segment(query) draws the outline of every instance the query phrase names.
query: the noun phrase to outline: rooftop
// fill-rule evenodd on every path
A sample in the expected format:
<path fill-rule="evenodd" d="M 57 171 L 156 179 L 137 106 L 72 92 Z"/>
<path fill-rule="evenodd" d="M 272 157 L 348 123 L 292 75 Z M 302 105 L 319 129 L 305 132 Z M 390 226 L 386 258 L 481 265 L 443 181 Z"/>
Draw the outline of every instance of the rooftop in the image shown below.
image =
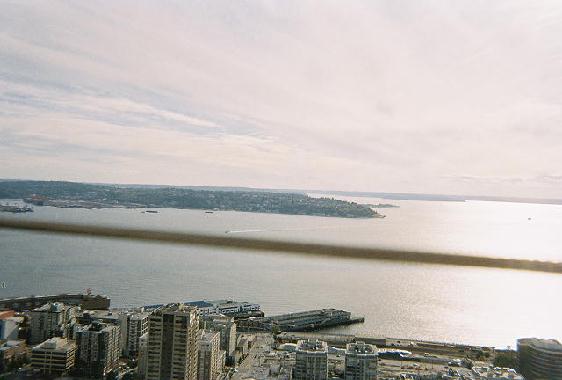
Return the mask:
<path fill-rule="evenodd" d="M 0 351 L 4 351 L 14 347 L 21 346 L 19 345 L 25 344 L 25 340 L 8 340 L 3 343 L 0 343 Z"/>
<path fill-rule="evenodd" d="M 33 310 L 34 311 L 43 311 L 58 312 L 62 312 L 66 305 L 60 302 L 49 302 Z"/>
<path fill-rule="evenodd" d="M 529 345 L 542 349 L 554 351 L 558 351 L 562 352 L 562 344 L 558 340 L 554 339 L 548 339 L 530 338 L 518 339 L 518 344 Z"/>
<path fill-rule="evenodd" d="M 198 311 L 195 307 L 187 305 L 180 303 L 170 303 L 155 310 L 152 315 L 156 316 L 164 314 L 186 315 Z"/>
<path fill-rule="evenodd" d="M 323 341 L 316 339 L 317 340 L 313 340 L 307 339 L 309 340 L 299 340 L 297 344 L 297 351 L 303 352 L 318 353 L 323 353 L 328 351 L 327 343 Z"/>
<path fill-rule="evenodd" d="M 377 354 L 378 352 L 377 348 L 378 347 L 359 341 L 355 343 L 348 343 L 346 349 L 346 353 L 353 354 Z"/>
<path fill-rule="evenodd" d="M 60 338 L 56 337 L 47 340 L 43 342 L 37 346 L 32 349 L 35 350 L 54 350 L 63 351 L 74 347 L 75 346 L 74 342 L 69 340 L 65 338 Z"/>

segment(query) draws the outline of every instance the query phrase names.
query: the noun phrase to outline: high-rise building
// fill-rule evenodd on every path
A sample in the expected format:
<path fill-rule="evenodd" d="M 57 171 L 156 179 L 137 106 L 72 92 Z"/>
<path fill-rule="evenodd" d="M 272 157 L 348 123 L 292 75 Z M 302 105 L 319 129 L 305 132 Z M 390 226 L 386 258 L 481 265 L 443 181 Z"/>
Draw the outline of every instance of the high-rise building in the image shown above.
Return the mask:
<path fill-rule="evenodd" d="M 119 327 L 119 345 L 120 353 L 126 355 L 128 325 L 128 314 L 124 312 L 105 310 L 85 310 L 82 314 L 77 317 L 77 323 L 84 325 L 89 325 L 95 321 L 115 325 Z"/>
<path fill-rule="evenodd" d="M 74 367 L 75 363 L 76 344 L 71 340 L 64 338 L 52 338 L 45 341 L 32 349 L 31 364 L 32 368 L 37 369 L 44 375 L 56 375 L 60 376 L 65 374 Z"/>
<path fill-rule="evenodd" d="M 528 380 L 548 379 L 551 380 L 562 380 L 562 345 L 559 341 L 552 339 L 548 339 L 526 338 L 517 340 L 517 348 L 519 372 Z"/>
<path fill-rule="evenodd" d="M 127 329 L 125 351 L 125 355 L 129 357 L 137 357 L 139 350 L 140 337 L 148 332 L 148 326 L 150 313 L 142 312 L 138 313 L 136 312 L 127 315 Z"/>
<path fill-rule="evenodd" d="M 199 323 L 199 316 L 196 308 L 179 304 L 169 304 L 153 312 L 149 319 L 149 330 L 146 380 L 197 380 Z"/>
<path fill-rule="evenodd" d="M 364 342 L 348 343 L 346 347 L 345 359 L 344 380 L 377 380 L 378 352 L 376 347 L 372 345 L 366 344 Z"/>
<path fill-rule="evenodd" d="M 220 377 L 224 363 L 222 363 L 223 356 L 220 347 L 220 333 L 214 331 L 210 332 L 202 331 L 199 342 L 198 365 L 198 380 L 216 380 Z"/>
<path fill-rule="evenodd" d="M 118 368 L 120 352 L 119 345 L 119 336 L 120 334 L 118 325 L 103 323 L 95 320 L 92 324 L 78 328 L 76 332 L 76 342 L 77 346 L 76 361 L 76 365 L 77 369 L 83 376 L 97 378 L 103 378 L 112 371 Z"/>
<path fill-rule="evenodd" d="M 71 337 L 73 325 L 75 324 L 77 307 L 63 304 L 59 302 L 49 303 L 33 310 L 30 315 L 31 323 L 30 344 L 37 344 L 54 337 L 62 337 L 64 338 Z"/>
<path fill-rule="evenodd" d="M 208 317 L 206 327 L 214 331 L 220 332 L 220 347 L 226 354 L 226 361 L 228 365 L 233 365 L 235 361 L 236 339 L 236 334 L 237 330 L 234 318 L 221 315 L 215 315 Z"/>
<path fill-rule="evenodd" d="M 326 342 L 318 340 L 299 340 L 297 344 L 296 353 L 296 359 L 293 380 L 326 380 L 328 377 L 328 348 Z"/>
<path fill-rule="evenodd" d="M 147 365 L 148 343 L 148 333 L 146 333 L 139 338 L 139 343 L 137 357 L 138 361 L 137 362 L 137 374 L 139 379 L 145 379 L 147 374 Z"/>

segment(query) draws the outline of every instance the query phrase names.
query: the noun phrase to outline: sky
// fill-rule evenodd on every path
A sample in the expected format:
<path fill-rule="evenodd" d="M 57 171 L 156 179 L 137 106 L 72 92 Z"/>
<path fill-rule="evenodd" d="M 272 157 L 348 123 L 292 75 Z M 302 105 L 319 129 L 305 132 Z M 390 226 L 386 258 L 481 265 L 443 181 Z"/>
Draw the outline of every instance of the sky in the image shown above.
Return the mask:
<path fill-rule="evenodd" d="M 330 1 L 79 1 L 1 0 L 0 5 L 0 177 L 115 183 L 240 186 L 279 188 L 513 196 L 562 199 L 562 3 L 558 1 L 460 1 Z"/>

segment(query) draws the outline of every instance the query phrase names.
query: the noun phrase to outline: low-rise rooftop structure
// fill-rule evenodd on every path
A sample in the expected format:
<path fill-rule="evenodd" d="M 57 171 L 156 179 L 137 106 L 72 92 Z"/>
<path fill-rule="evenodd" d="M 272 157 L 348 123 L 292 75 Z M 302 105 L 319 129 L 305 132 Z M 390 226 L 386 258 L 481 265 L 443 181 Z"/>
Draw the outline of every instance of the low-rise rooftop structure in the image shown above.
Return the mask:
<path fill-rule="evenodd" d="M 476 380 L 526 380 L 513 369 L 506 368 L 502 368 L 490 366 L 491 367 L 473 367 L 472 372 L 474 375 Z"/>
<path fill-rule="evenodd" d="M 41 371 L 41 373 L 48 375 L 62 375 L 68 372 L 75 364 L 76 345 L 73 341 L 63 338 L 56 337 L 47 340 L 32 349 L 32 354 L 31 363 L 32 367 Z"/>

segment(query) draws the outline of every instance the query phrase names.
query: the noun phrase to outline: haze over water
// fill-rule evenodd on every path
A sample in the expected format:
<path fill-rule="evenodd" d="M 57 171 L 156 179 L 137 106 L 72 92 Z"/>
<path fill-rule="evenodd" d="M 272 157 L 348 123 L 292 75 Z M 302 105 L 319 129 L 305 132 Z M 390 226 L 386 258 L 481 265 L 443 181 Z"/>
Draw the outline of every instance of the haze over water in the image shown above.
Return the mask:
<path fill-rule="evenodd" d="M 95 292 L 110 295 L 113 306 L 140 305 L 173 301 L 226 298 L 260 303 L 267 314 L 326 307 L 342 308 L 367 317 L 364 324 L 339 328 L 334 331 L 381 336 L 425 339 L 499 346 L 513 345 L 518 337 L 530 336 L 562 338 L 560 294 L 562 290 L 562 276 L 519 271 L 327 258 L 264 253 L 250 253 L 217 249 L 89 238 L 66 237 L 0 230 L 0 279 L 7 287 L 0 290 L 0 297 L 79 291 L 89 287 Z M 35 213 L 10 217 L 201 232 L 297 240 L 507 257 L 562 261 L 562 206 L 492 202 L 458 202 L 384 201 L 366 198 L 355 198 L 362 203 L 393 203 L 401 208 L 379 209 L 386 219 L 350 219 L 230 212 L 207 214 L 201 210 L 160 209 L 158 214 L 144 214 L 138 209 L 108 209 L 96 210 L 35 207 Z"/>

